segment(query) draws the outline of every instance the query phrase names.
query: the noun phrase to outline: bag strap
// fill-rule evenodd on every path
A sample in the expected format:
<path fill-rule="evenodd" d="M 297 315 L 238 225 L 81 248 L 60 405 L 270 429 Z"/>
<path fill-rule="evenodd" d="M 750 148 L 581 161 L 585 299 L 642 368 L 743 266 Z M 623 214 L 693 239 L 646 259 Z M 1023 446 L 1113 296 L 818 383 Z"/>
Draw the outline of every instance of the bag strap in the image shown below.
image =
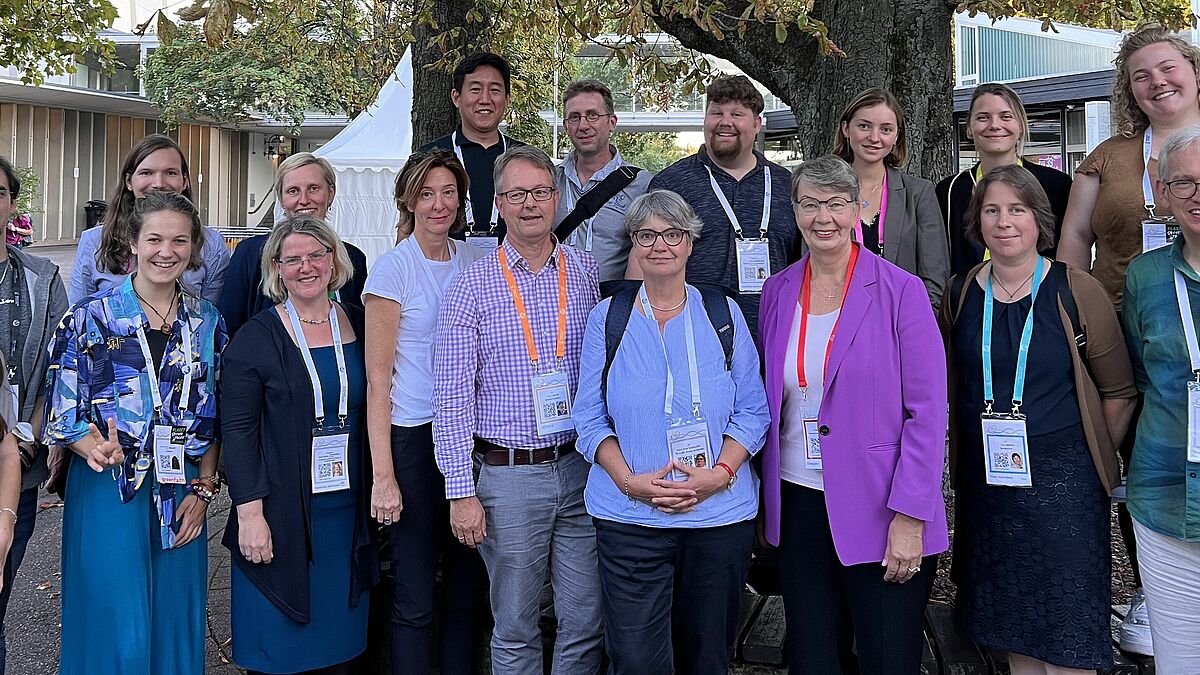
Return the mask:
<path fill-rule="evenodd" d="M 560 241 L 565 241 L 584 221 L 593 216 L 614 196 L 633 182 L 642 169 L 632 165 L 621 165 L 596 186 L 584 193 L 576 204 L 572 212 L 565 217 L 555 229 L 554 233 Z"/>
<path fill-rule="evenodd" d="M 1090 371 L 1087 354 L 1087 339 L 1086 330 L 1082 327 L 1078 307 L 1070 287 L 1068 277 L 1068 267 L 1065 263 L 1058 261 L 1052 261 L 1051 272 L 1054 276 L 1059 300 L 1070 321 L 1073 338 L 1082 364 Z"/>
<path fill-rule="evenodd" d="M 727 372 L 731 369 L 734 347 L 734 326 L 726 295 L 722 288 L 706 284 L 699 284 L 695 286 L 700 291 L 707 315 L 720 341 L 725 358 L 725 368 Z"/>

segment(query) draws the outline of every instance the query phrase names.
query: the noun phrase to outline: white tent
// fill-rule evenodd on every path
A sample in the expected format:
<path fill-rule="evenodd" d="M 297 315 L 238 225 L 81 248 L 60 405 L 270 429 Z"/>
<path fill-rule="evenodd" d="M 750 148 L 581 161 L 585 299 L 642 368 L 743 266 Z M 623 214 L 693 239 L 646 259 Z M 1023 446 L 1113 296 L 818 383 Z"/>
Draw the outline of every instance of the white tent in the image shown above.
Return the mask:
<path fill-rule="evenodd" d="M 383 85 L 375 102 L 348 125 L 336 136 L 314 153 L 328 160 L 337 172 L 337 194 L 328 216 L 331 224 L 345 240 L 359 247 L 371 263 L 394 246 L 398 214 L 393 195 L 395 179 L 412 151 L 411 115 L 413 92 L 413 75 L 411 50 L 406 50 L 392 77 Z"/>

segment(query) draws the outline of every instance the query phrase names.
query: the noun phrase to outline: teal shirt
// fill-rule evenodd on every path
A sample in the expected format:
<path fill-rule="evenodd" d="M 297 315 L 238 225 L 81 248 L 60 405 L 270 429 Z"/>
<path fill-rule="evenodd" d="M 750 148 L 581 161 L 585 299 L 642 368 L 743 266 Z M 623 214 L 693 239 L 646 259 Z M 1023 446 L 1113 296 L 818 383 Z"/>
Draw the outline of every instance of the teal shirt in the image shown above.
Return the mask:
<path fill-rule="evenodd" d="M 1184 273 L 1193 316 L 1200 326 L 1200 277 L 1182 258 L 1183 238 L 1179 236 L 1171 246 L 1152 251 L 1135 258 L 1127 267 L 1122 318 L 1138 391 L 1145 395 L 1145 405 L 1137 424 L 1136 439 L 1127 478 L 1128 507 L 1132 516 L 1145 526 L 1159 533 L 1187 542 L 1200 542 L 1200 463 L 1188 462 L 1186 449 L 1187 417 L 1187 383 L 1194 379 L 1175 292 L 1174 269 Z"/>

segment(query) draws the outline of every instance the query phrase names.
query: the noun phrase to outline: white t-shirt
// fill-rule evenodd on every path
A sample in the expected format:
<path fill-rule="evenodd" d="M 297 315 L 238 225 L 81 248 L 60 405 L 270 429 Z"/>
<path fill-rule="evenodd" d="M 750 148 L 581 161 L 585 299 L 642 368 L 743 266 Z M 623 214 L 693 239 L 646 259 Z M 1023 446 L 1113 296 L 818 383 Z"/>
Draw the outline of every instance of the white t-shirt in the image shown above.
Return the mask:
<path fill-rule="evenodd" d="M 841 310 L 835 310 L 827 314 L 808 316 L 806 338 L 804 348 L 804 361 L 807 384 L 806 396 L 801 396 L 797 368 L 797 350 L 800 328 L 800 311 L 796 312 L 792 324 L 783 367 L 784 392 L 781 415 L 780 444 L 780 474 L 782 479 L 795 484 L 823 491 L 823 475 L 821 470 L 805 468 L 805 444 L 803 419 L 814 420 L 818 418 L 823 395 L 825 354 L 830 336 Z"/>
<path fill-rule="evenodd" d="M 431 404 L 433 384 L 432 357 L 437 316 L 443 294 L 454 278 L 467 266 L 485 255 L 484 251 L 474 245 L 451 239 L 451 261 L 427 261 L 414 236 L 409 236 L 380 258 L 371 269 L 364 287 L 363 300 L 372 295 L 399 303 L 401 310 L 390 397 L 392 405 L 391 420 L 393 425 L 410 427 L 425 424 L 433 419 Z"/>

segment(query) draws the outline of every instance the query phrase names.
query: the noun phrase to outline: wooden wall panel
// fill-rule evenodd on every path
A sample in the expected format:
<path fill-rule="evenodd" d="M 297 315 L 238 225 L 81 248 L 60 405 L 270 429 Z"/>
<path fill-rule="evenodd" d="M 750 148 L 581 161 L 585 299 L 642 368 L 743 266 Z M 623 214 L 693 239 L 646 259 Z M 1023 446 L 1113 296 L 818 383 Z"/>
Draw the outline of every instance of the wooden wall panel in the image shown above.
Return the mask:
<path fill-rule="evenodd" d="M 63 173 L 64 139 L 64 109 L 50 107 L 46 141 L 46 168 L 43 174 L 44 193 L 46 197 L 46 209 L 39 220 L 42 225 L 42 238 L 57 240 L 63 238 L 64 220 L 64 208 L 63 199 L 65 184 Z"/>
<path fill-rule="evenodd" d="M 15 131 L 16 123 L 16 111 L 17 105 L 12 103 L 0 103 L 0 154 L 13 161 L 15 155 L 16 135 Z"/>

